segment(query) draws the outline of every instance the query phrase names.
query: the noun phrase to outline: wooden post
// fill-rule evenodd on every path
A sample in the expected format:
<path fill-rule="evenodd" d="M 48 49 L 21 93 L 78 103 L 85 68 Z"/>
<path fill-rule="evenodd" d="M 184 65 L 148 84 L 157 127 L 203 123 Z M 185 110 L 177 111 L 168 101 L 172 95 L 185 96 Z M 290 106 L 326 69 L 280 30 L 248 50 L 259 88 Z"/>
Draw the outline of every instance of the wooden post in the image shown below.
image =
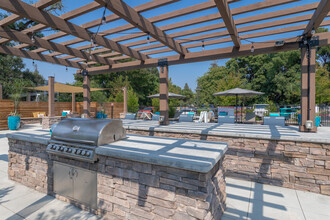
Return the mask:
<path fill-rule="evenodd" d="M 29 92 L 27 92 L 27 96 L 26 101 L 29 101 L 30 103 L 31 99 L 31 93 Z"/>
<path fill-rule="evenodd" d="M 123 93 L 124 105 L 124 113 L 127 113 L 128 112 L 127 103 L 127 87 L 126 85 L 123 89 Z"/>
<path fill-rule="evenodd" d="M 49 76 L 48 79 L 48 112 L 49 110 L 48 115 L 50 117 L 54 117 L 55 115 L 55 99 L 54 82 L 54 78 L 53 76 Z"/>
<path fill-rule="evenodd" d="M 2 85 L 0 83 L 0 100 L 4 99 L 3 98 L 3 96 Z"/>
<path fill-rule="evenodd" d="M 298 129 L 303 132 L 316 132 L 318 127 L 315 127 L 315 75 L 316 49 L 311 47 L 310 52 L 310 64 L 308 61 L 308 51 L 306 47 L 302 47 L 301 50 L 301 123 Z M 304 126 L 307 120 L 313 121 L 313 129 L 308 129 Z"/>
<path fill-rule="evenodd" d="M 90 77 L 88 75 L 84 75 L 86 76 L 83 76 L 83 114 L 85 118 L 90 118 Z"/>
<path fill-rule="evenodd" d="M 169 65 L 165 64 L 161 66 L 160 67 L 160 74 L 159 72 L 160 82 L 159 87 L 160 97 L 159 102 L 160 100 L 160 108 L 159 106 L 160 116 L 164 116 L 164 120 L 159 122 L 160 125 L 169 125 L 169 115 L 168 96 L 168 66 Z"/>
<path fill-rule="evenodd" d="M 76 104 L 75 97 L 75 93 L 72 93 L 72 113 L 75 113 L 76 111 Z"/>

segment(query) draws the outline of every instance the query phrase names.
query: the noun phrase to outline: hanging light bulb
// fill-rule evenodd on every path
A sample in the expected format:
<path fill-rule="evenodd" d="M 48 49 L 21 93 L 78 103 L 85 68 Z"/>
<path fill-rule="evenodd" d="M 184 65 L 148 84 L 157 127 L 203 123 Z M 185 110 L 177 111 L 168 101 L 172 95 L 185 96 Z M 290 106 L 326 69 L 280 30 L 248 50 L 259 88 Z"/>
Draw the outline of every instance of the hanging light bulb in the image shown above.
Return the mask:
<path fill-rule="evenodd" d="M 94 49 L 96 45 L 95 39 L 94 41 L 93 37 L 91 37 L 91 45 Z"/>
<path fill-rule="evenodd" d="M 34 59 L 33 60 L 32 64 L 34 65 L 35 64 Z"/>
<path fill-rule="evenodd" d="M 36 43 L 35 42 L 34 34 L 32 32 L 31 39 L 32 43 Z"/>
<path fill-rule="evenodd" d="M 205 47 L 204 40 L 202 42 L 202 50 L 205 51 Z"/>
<path fill-rule="evenodd" d="M 66 65 L 66 73 L 68 71 L 68 67 Z"/>
<path fill-rule="evenodd" d="M 252 41 L 251 50 L 252 54 L 255 50 L 255 49 Z"/>
<path fill-rule="evenodd" d="M 105 16 L 103 16 L 101 21 L 102 25 L 106 25 L 106 20 Z"/>
<path fill-rule="evenodd" d="M 147 38 L 147 42 L 149 45 L 150 41 L 150 34 L 148 32 Z"/>
<path fill-rule="evenodd" d="M 313 28 L 311 32 L 311 33 L 313 36 L 316 32 L 314 28 Z"/>
<path fill-rule="evenodd" d="M 90 52 L 89 57 L 89 59 L 92 60 L 92 54 Z"/>

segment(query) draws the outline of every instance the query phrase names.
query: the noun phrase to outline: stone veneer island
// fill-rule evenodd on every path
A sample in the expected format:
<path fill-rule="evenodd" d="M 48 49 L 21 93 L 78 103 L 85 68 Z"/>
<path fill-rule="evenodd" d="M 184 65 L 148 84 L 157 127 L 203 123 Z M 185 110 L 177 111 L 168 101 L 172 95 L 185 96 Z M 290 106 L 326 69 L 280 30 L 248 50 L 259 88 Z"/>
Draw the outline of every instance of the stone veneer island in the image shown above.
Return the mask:
<path fill-rule="evenodd" d="M 72 203 L 81 208 L 110 219 L 220 219 L 225 209 L 225 202 L 226 198 L 223 161 L 224 155 L 227 150 L 227 144 L 194 140 L 128 135 L 127 139 L 121 140 L 95 149 L 99 160 L 95 164 L 54 155 L 46 152 L 46 147 L 50 138 L 45 130 L 29 132 L 18 132 L 7 135 L 9 142 L 9 164 L 8 171 L 10 179 L 21 183 L 38 191 L 52 195 L 59 199 Z M 68 166 L 95 174 L 96 183 L 95 190 L 95 205 L 86 204 L 70 196 L 64 196 L 54 192 L 54 183 L 61 184 L 54 177 L 54 166 Z M 87 197 L 94 193 L 93 188 L 84 192 Z M 67 187 L 63 183 L 62 188 Z"/>

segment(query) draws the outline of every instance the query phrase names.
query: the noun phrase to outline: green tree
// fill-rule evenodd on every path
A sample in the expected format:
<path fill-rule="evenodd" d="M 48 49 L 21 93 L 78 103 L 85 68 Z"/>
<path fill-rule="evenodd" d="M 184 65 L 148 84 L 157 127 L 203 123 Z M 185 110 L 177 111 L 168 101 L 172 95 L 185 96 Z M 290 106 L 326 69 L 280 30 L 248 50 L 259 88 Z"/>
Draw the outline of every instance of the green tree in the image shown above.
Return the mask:
<path fill-rule="evenodd" d="M 190 105 L 194 104 L 195 102 L 195 96 L 193 92 L 189 87 L 187 83 L 185 83 L 185 85 L 181 92 L 181 96 L 182 95 L 186 97 L 181 101 L 182 104 L 187 106 Z"/>
<path fill-rule="evenodd" d="M 182 88 L 174 84 L 173 83 L 171 78 L 169 78 L 168 87 L 169 92 L 177 94 L 181 94 Z M 181 100 L 172 98 L 170 99 L 169 100 L 169 107 L 176 107 L 180 106 L 180 101 Z"/>
<path fill-rule="evenodd" d="M 139 104 L 144 106 L 151 105 L 151 99 L 147 98 L 147 96 L 158 92 L 159 88 L 159 81 L 158 72 L 157 68 L 151 68 L 147 69 L 143 69 L 131 71 L 118 72 L 106 74 L 103 74 L 91 76 L 91 81 L 94 81 L 101 88 L 109 88 L 109 90 L 105 91 L 105 95 L 111 99 L 109 100 L 114 100 L 117 95 L 125 85 L 130 85 L 139 98 Z M 76 75 L 75 79 L 77 84 L 78 82 L 82 83 L 82 77 Z"/>
<path fill-rule="evenodd" d="M 34 86 L 39 85 L 44 83 L 44 78 L 39 74 L 37 70 L 33 72 L 27 69 L 25 69 L 25 65 L 20 57 L 15 57 L 13 56 L 0 54 L 0 82 L 3 86 L 3 96 L 5 99 L 9 98 L 12 93 L 11 89 L 12 85 L 16 80 L 23 79 L 27 82 L 28 86 Z"/>
<path fill-rule="evenodd" d="M 31 85 L 31 81 L 20 78 L 22 79 L 17 79 L 12 82 L 9 88 L 10 94 L 10 99 L 12 99 L 14 103 L 14 113 L 11 113 L 12 116 L 17 116 L 19 115 L 18 110 L 19 104 L 22 98 L 22 95 L 25 90 L 25 87 Z"/>
<path fill-rule="evenodd" d="M 199 97 L 200 97 L 200 104 L 204 104 L 209 105 L 207 104 L 222 105 L 233 105 L 235 97 L 223 97 L 217 96 L 217 97 L 213 95 L 214 93 L 234 88 L 239 87 L 243 88 L 245 81 L 240 74 L 234 72 L 226 66 L 220 66 L 213 64 L 209 69 L 209 71 L 202 76 L 203 77 L 198 78 L 198 84 L 201 89 Z"/>
<path fill-rule="evenodd" d="M 268 98 L 278 104 L 295 104 L 299 103 L 300 97 L 300 51 L 289 51 L 287 52 L 283 52 L 236 58 L 232 59 L 226 63 L 226 67 L 235 72 L 240 74 L 246 81 L 244 82 L 245 88 L 263 92 L 266 94 L 262 96 L 255 96 L 247 99 L 248 103 L 263 102 Z"/>
<path fill-rule="evenodd" d="M 138 111 L 139 109 L 139 98 L 137 94 L 135 93 L 131 87 L 129 87 L 127 91 L 127 100 L 128 112 L 133 112 L 133 113 Z"/>
<path fill-rule="evenodd" d="M 321 95 L 321 104 L 324 103 L 330 103 L 330 73 L 328 69 L 328 65 L 330 64 L 327 64 L 324 66 L 317 65 L 316 76 L 315 75 L 316 87 L 316 103 L 318 104 Z"/>
<path fill-rule="evenodd" d="M 320 62 L 321 66 L 326 66 L 324 65 L 329 64 L 330 52 L 330 45 L 326 46 L 320 47 L 317 48 L 317 60 Z M 328 32 L 328 29 L 326 28 L 318 28 L 316 31 L 317 33 Z M 329 65 L 328 66 L 329 68 Z"/>

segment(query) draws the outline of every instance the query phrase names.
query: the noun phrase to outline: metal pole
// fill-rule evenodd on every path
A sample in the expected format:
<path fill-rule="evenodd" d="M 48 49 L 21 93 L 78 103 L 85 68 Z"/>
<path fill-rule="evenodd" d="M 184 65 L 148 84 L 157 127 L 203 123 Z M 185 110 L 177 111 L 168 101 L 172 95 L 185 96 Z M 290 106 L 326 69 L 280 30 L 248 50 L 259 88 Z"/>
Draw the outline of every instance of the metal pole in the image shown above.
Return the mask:
<path fill-rule="evenodd" d="M 241 101 L 241 124 L 242 122 L 242 113 L 243 103 Z"/>
<path fill-rule="evenodd" d="M 236 104 L 235 109 L 236 107 L 235 116 L 235 121 L 237 124 L 237 101 L 238 95 L 236 93 Z"/>
<path fill-rule="evenodd" d="M 128 112 L 127 101 L 127 86 L 125 85 L 123 89 L 123 93 L 124 107 L 124 113 L 127 113 Z"/>
<path fill-rule="evenodd" d="M 307 94 L 307 120 L 310 120 L 310 64 L 311 58 L 310 43 L 310 39 L 311 38 L 307 39 L 307 63 L 308 61 L 307 68 L 307 73 L 308 77 L 307 84 L 308 85 L 307 90 L 308 91 Z"/>
<path fill-rule="evenodd" d="M 199 90 L 197 90 L 197 107 L 199 107 Z"/>

